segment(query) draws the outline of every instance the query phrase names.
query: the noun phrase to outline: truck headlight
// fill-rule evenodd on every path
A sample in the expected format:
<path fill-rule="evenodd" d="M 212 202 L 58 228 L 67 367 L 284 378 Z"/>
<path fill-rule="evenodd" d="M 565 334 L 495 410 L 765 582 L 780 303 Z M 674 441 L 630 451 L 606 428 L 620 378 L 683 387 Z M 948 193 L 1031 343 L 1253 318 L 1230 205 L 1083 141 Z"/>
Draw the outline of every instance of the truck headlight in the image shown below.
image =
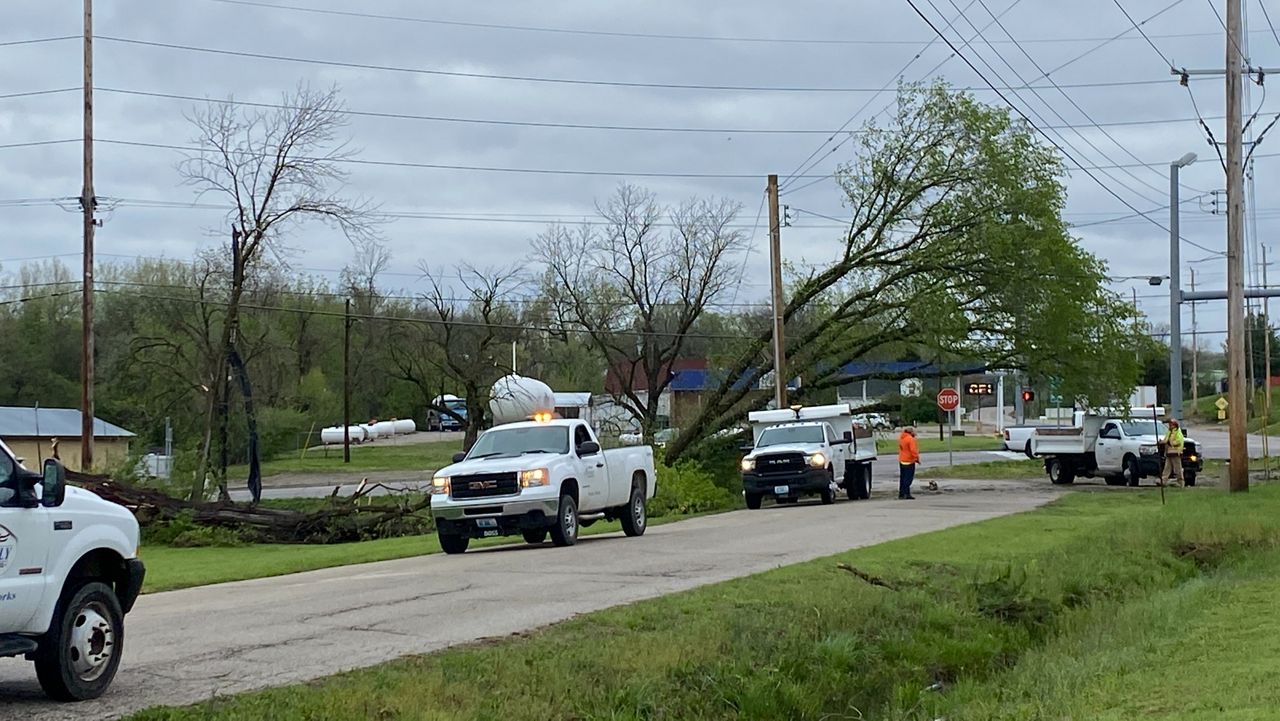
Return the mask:
<path fill-rule="evenodd" d="M 814 468 L 825 468 L 827 464 L 827 458 L 824 453 L 819 452 L 811 455 L 808 458 L 809 465 Z"/>
<path fill-rule="evenodd" d="M 548 469 L 543 468 L 520 471 L 520 484 L 522 488 L 528 488 L 541 487 L 550 485 L 550 478 Z"/>
<path fill-rule="evenodd" d="M 1140 454 L 1145 455 L 1153 455 L 1158 453 L 1159 449 L 1157 445 L 1141 445 L 1140 448 Z"/>
<path fill-rule="evenodd" d="M 431 494 L 435 495 L 448 495 L 451 491 L 451 479 L 447 476 L 435 476 L 432 480 Z"/>
<path fill-rule="evenodd" d="M 743 458 L 740 464 L 740 467 L 743 472 L 749 472 L 754 470 L 756 466 L 756 460 L 749 458 Z"/>

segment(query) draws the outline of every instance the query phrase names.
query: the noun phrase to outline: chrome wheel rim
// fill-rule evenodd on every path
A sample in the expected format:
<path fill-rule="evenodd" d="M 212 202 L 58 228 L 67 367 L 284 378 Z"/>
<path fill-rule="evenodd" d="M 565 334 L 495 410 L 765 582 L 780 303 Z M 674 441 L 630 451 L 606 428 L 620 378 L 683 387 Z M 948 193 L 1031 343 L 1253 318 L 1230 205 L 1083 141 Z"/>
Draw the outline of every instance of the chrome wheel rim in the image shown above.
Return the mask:
<path fill-rule="evenodd" d="M 576 512 L 571 503 L 565 503 L 562 515 L 562 522 L 564 526 L 565 533 L 567 537 L 572 538 L 576 537 L 577 533 Z"/>
<path fill-rule="evenodd" d="M 81 681 L 90 682 L 97 680 L 105 673 L 115 653 L 116 636 L 106 609 L 100 602 L 93 602 L 84 606 L 76 616 L 73 622 L 69 640 L 68 657 L 73 672 Z"/>
<path fill-rule="evenodd" d="M 634 496 L 632 511 L 635 524 L 639 529 L 644 529 L 646 522 L 646 509 L 643 495 L 638 493 Z"/>

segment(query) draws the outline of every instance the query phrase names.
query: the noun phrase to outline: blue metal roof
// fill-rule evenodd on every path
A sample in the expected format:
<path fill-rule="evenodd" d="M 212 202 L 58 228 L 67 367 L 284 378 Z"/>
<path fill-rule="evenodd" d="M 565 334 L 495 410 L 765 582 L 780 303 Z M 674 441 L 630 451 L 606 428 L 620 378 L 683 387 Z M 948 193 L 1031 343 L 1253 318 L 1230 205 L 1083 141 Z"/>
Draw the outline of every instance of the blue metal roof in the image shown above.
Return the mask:
<path fill-rule="evenodd" d="M 0 406 L 0 437 L 80 438 L 81 434 L 81 413 L 80 409 L 54 408 L 38 408 Z M 94 422 L 94 437 L 135 437 L 134 433 L 95 417 Z"/>

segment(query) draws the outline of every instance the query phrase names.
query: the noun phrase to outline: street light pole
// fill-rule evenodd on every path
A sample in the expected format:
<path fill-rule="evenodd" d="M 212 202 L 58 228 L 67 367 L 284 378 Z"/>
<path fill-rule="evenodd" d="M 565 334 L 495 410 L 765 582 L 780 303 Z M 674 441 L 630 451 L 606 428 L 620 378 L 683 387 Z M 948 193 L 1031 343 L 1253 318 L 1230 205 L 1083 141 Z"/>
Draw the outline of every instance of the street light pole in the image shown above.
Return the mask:
<path fill-rule="evenodd" d="M 1170 165 L 1170 367 L 1170 417 L 1181 421 L 1183 417 L 1182 361 L 1181 320 L 1180 254 L 1179 170 L 1195 162 L 1197 157 L 1195 153 L 1188 153 Z"/>

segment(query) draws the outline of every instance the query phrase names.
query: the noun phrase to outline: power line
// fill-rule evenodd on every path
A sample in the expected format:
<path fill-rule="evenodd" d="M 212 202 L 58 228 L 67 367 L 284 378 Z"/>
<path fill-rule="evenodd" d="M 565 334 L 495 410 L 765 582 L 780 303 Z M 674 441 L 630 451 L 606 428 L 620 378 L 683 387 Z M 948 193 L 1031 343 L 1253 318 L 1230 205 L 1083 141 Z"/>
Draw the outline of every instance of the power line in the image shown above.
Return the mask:
<path fill-rule="evenodd" d="M 28 97 L 68 93 L 81 90 L 78 88 L 61 88 L 47 90 L 20 92 L 4 94 L 0 94 L 0 100 Z"/>
<path fill-rule="evenodd" d="M 756 86 L 721 84 L 690 84 L 547 77 L 454 71 L 309 58 L 185 45 L 103 35 L 98 35 L 97 40 L 131 45 L 226 56 L 357 69 L 448 77 L 537 83 L 634 88 L 720 91 L 799 93 L 846 93 L 879 92 L 877 88 L 854 87 Z M 1163 84 L 1167 80 L 1112 81 L 1063 85 L 1070 88 L 1096 88 L 1141 86 Z M 967 90 L 989 89 L 998 92 L 1003 88 L 963 88 Z"/>
<path fill-rule="evenodd" d="M 1142 28 L 1140 24 L 1134 19 L 1121 3 L 1120 0 L 1113 0 L 1114 3 L 1133 27 L 1161 59 L 1165 66 L 1172 68 L 1174 66 L 1172 61 L 1160 50 Z"/>
<path fill-rule="evenodd" d="M 1265 0 L 1259 0 L 1259 5 L 1269 29 L 1278 46 L 1280 46 L 1280 34 L 1277 30 L 1270 17 L 1266 5 Z"/>
<path fill-rule="evenodd" d="M 73 139 L 35 141 L 5 144 L 0 144 L 0 150 L 31 147 L 83 142 L 78 138 Z"/>
<path fill-rule="evenodd" d="M 40 44 L 70 40 L 77 40 L 81 39 L 81 35 L 69 35 L 65 36 L 61 36 L 9 41 L 0 42 L 0 47 L 8 47 L 28 45 Z"/>
<path fill-rule="evenodd" d="M 1134 39 L 1123 37 L 1129 34 L 1129 28 L 1105 40 L 1099 44 L 1055 67 L 1045 73 L 1042 77 L 1055 73 L 1113 42 L 1122 39 Z M 1125 13 L 1130 19 L 1133 29 L 1137 30 L 1148 43 L 1154 45 L 1141 27 L 1163 15 L 1184 2 L 1186 0 L 1174 0 L 1173 2 L 1139 22 L 1133 22 L 1132 17 Z"/>

